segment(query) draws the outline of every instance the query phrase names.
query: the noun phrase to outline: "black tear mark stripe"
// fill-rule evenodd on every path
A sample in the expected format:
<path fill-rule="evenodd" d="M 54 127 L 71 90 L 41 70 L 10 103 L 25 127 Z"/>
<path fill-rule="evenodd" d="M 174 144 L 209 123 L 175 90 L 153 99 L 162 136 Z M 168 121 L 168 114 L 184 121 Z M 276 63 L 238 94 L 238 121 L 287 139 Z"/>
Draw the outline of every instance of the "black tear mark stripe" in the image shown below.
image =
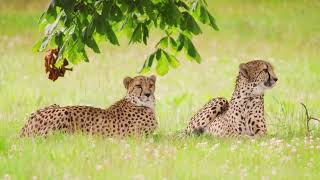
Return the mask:
<path fill-rule="evenodd" d="M 143 90 L 142 87 L 138 89 L 141 89 L 140 95 L 139 95 L 141 98 Z"/>

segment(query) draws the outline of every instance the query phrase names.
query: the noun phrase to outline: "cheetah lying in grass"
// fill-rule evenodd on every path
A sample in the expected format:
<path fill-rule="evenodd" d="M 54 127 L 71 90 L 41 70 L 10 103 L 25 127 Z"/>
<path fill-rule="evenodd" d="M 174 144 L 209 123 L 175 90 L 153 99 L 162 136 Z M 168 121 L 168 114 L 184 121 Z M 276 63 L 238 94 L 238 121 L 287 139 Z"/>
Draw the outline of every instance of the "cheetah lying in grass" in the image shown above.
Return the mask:
<path fill-rule="evenodd" d="M 264 94 L 265 90 L 272 88 L 278 79 L 277 78 L 270 63 L 260 60 L 255 60 L 244 64 L 240 64 L 239 71 L 239 75 L 237 76 L 236 85 L 230 103 L 224 98 L 215 98 L 210 101 L 192 117 L 192 118 L 186 129 L 184 130 L 183 135 L 188 135 L 192 133 L 203 133 L 215 136 L 224 137 L 247 135 L 251 136 L 262 135 L 266 134 L 267 129 L 264 117 Z"/>
<path fill-rule="evenodd" d="M 157 126 L 157 122 L 155 118 L 154 107 L 155 100 L 154 96 L 156 77 L 154 76 L 148 77 L 142 76 L 138 76 L 133 78 L 127 77 L 123 80 L 124 85 L 127 90 L 127 95 L 121 100 L 106 109 L 103 109 L 86 106 L 71 106 L 61 107 L 57 105 L 52 105 L 39 110 L 32 114 L 25 125 L 22 129 L 20 135 L 21 137 L 28 136 L 47 136 L 47 135 L 57 131 L 68 133 L 73 133 L 77 131 L 81 131 L 86 133 L 98 135 L 124 137 L 143 134 L 148 135 L 153 133 Z"/>

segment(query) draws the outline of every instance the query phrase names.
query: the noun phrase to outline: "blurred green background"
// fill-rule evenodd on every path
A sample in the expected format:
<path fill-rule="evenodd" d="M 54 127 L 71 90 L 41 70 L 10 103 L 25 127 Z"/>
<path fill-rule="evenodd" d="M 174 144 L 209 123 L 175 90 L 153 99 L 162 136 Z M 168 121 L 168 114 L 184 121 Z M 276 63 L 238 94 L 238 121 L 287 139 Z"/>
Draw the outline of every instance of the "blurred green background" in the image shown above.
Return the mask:
<path fill-rule="evenodd" d="M 305 150 L 306 121 L 303 109 L 299 103 L 304 102 L 312 115 L 320 117 L 320 111 L 320 2 L 316 0 L 296 1 L 256 1 L 224 0 L 208 1 L 209 8 L 217 21 L 220 31 L 215 31 L 203 25 L 203 34 L 193 40 L 203 59 L 201 64 L 190 62 L 182 56 L 180 68 L 170 71 L 165 77 L 159 77 L 156 86 L 156 111 L 159 127 L 157 131 L 159 142 L 143 141 L 141 146 L 129 141 L 136 149 L 131 153 L 142 153 L 145 146 L 173 149 L 179 160 L 163 155 L 169 165 L 158 165 L 155 173 L 150 164 L 154 159 L 142 160 L 139 155 L 133 165 L 117 160 L 112 161 L 118 165 L 110 168 L 100 176 L 95 176 L 96 163 L 99 156 L 114 157 L 121 156 L 121 149 L 123 142 L 113 142 L 74 136 L 69 137 L 59 136 L 46 140 L 20 140 L 16 137 L 30 113 L 41 107 L 55 103 L 62 105 L 90 105 L 100 107 L 107 107 L 125 95 L 125 89 L 122 84 L 122 79 L 127 75 L 136 76 L 148 54 L 154 51 L 154 45 L 164 35 L 157 32 L 152 32 L 149 46 L 135 45 L 128 45 L 125 37 L 121 38 L 121 46 L 117 47 L 102 43 L 102 54 L 89 53 L 90 63 L 84 63 L 75 67 L 73 72 L 67 72 L 64 78 L 60 78 L 54 83 L 47 79 L 44 69 L 43 53 L 36 54 L 31 51 L 33 45 L 43 32 L 38 31 L 37 23 L 38 19 L 47 6 L 48 1 L 40 0 L 0 0 L 0 177 L 8 175 L 13 177 L 30 179 L 33 174 L 42 177 L 62 178 L 65 167 L 73 175 L 80 173 L 80 178 L 100 178 L 104 177 L 127 178 L 143 168 L 147 170 L 140 172 L 145 178 L 154 173 L 157 179 L 162 179 L 162 175 L 171 179 L 188 178 L 192 179 L 207 178 L 237 177 L 242 171 L 239 167 L 239 162 L 249 166 L 260 168 L 257 172 L 249 171 L 246 177 L 253 178 L 262 177 L 264 170 L 271 173 L 273 167 L 284 168 L 277 178 L 312 178 L 319 177 L 319 155 L 314 154 L 319 150 Z M 290 145 L 294 138 L 299 138 L 296 143 L 302 143 L 300 148 L 303 162 L 295 161 L 288 167 L 281 164 L 277 154 L 272 155 L 275 164 L 265 164 L 262 155 L 269 152 L 258 144 L 245 141 L 242 148 L 247 152 L 254 146 L 261 154 L 240 153 L 231 160 L 230 177 L 219 170 L 217 163 L 224 163 L 230 148 L 235 141 L 214 140 L 210 138 L 185 140 L 187 145 L 191 147 L 189 154 L 182 152 L 185 143 L 176 141 L 167 136 L 183 128 L 195 112 L 211 98 L 219 96 L 230 98 L 233 91 L 239 63 L 255 59 L 262 59 L 272 62 L 279 79 L 278 84 L 271 90 L 266 93 L 265 112 L 269 134 L 267 138 L 258 143 L 274 143 L 273 137 L 285 139 Z M 209 141 L 210 146 L 218 142 L 224 144 L 218 159 L 206 159 L 207 166 L 198 161 L 206 153 L 197 151 L 195 145 L 200 141 Z M 13 152 L 13 158 L 10 159 L 10 150 L 14 144 L 24 150 Z M 313 155 L 316 166 L 308 170 L 307 164 Z M 320 135 L 318 125 L 312 123 L 314 136 Z M 87 154 L 91 161 L 82 158 L 82 150 L 91 152 Z M 87 170 L 86 166 L 75 164 L 76 160 L 93 166 Z M 92 141 L 101 147 L 90 151 Z M 205 168 L 216 169 L 214 177 Z M 109 155 L 102 150 L 114 146 Z M 57 158 L 67 162 L 68 166 L 58 163 Z M 128 174 L 116 174 L 126 170 Z M 319 138 L 312 143 L 319 144 Z M 296 173 L 288 174 L 293 169 Z M 311 176 L 303 176 L 308 172 Z M 43 166 L 49 167 L 42 171 Z M 286 144 L 282 148 L 288 148 Z"/>

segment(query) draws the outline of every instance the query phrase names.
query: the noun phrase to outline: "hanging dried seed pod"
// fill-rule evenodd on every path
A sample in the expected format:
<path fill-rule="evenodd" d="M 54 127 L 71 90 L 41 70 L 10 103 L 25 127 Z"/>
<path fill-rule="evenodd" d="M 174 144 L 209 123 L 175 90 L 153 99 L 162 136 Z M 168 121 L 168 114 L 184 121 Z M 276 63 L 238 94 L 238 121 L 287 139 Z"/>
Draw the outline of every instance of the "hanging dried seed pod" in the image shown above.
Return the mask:
<path fill-rule="evenodd" d="M 69 63 L 68 62 L 65 58 L 63 61 L 63 65 L 62 63 L 61 67 L 56 67 L 56 64 L 55 66 L 57 59 L 59 50 L 57 49 L 52 49 L 48 50 L 45 56 L 45 72 L 48 73 L 49 73 L 48 78 L 49 79 L 53 81 L 57 80 L 60 77 L 64 77 L 64 75 L 67 70 L 72 71 L 72 68 L 67 68 L 66 65 L 67 67 Z"/>

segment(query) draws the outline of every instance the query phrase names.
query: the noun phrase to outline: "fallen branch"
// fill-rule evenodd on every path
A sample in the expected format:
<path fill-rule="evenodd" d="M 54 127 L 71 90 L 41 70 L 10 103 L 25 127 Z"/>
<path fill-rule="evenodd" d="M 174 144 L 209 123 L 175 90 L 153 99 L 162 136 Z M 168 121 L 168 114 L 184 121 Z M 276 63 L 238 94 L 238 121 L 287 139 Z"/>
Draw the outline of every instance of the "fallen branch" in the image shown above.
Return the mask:
<path fill-rule="evenodd" d="M 309 122 L 312 120 L 316 121 L 320 123 L 320 119 L 310 116 L 307 108 L 305 104 L 304 103 L 300 103 L 304 108 L 305 109 L 305 113 L 307 118 L 307 135 L 310 135 L 311 130 L 310 129 Z"/>

